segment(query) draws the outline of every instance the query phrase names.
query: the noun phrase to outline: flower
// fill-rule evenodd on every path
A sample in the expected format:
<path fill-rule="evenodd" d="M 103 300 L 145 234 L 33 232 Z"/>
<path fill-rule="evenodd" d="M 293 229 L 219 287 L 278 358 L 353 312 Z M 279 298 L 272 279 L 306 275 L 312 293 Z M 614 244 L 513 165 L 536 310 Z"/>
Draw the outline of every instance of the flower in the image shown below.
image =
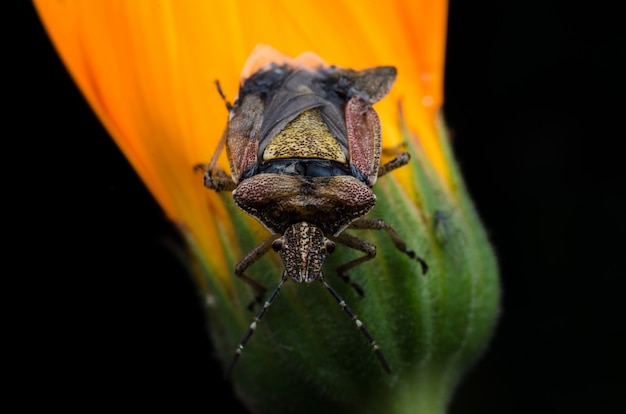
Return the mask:
<path fill-rule="evenodd" d="M 424 277 L 415 262 L 401 256 L 385 234 L 368 233 L 364 238 L 378 246 L 378 256 L 349 274 L 363 286 L 367 296 L 360 302 L 347 286 L 335 286 L 375 334 L 395 371 L 391 378 L 383 375 L 366 346 L 325 293 L 287 283 L 271 312 L 277 317 L 263 321 L 264 334 L 259 332 L 246 348 L 244 365 L 234 375 L 239 396 L 256 411 L 288 411 L 292 406 L 307 412 L 306 399 L 315 401 L 315 410 L 361 407 L 364 412 L 442 412 L 466 366 L 479 355 L 493 328 L 498 306 L 497 268 L 492 251 L 453 160 L 441 118 L 447 2 L 442 0 L 394 1 L 386 5 L 346 0 L 289 2 L 207 1 L 35 0 L 36 9 L 65 64 L 91 106 L 171 220 L 177 223 L 198 263 L 198 285 L 205 295 L 218 356 L 226 365 L 252 316 L 245 308 L 253 292 L 233 274 L 234 264 L 268 235 L 255 220 L 242 214 L 228 197 L 202 188 L 201 177 L 192 166 L 211 157 L 227 123 L 227 111 L 213 84 L 218 79 L 226 97 L 233 99 L 240 84 L 239 74 L 250 52 L 260 43 L 268 44 L 290 57 L 310 50 L 336 66 L 359 69 L 383 65 L 395 65 L 400 76 L 389 95 L 374 107 L 382 120 L 384 148 L 394 149 L 406 144 L 414 157 L 410 164 L 379 180 L 374 188 L 379 198 L 374 214 L 392 223 L 411 246 L 426 258 L 432 270 Z M 276 255 L 268 255 L 250 270 L 266 285 L 274 286 L 282 269 Z M 329 268 L 344 262 L 351 252 L 337 253 L 328 263 Z M 218 163 L 226 171 L 229 166 L 224 153 Z"/>

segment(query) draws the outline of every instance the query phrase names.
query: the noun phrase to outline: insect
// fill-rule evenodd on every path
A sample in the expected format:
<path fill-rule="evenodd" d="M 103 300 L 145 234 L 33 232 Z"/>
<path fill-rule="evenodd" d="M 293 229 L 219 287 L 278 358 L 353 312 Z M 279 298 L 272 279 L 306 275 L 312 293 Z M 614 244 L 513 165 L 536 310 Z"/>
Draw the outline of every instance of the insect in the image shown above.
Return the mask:
<path fill-rule="evenodd" d="M 260 48 L 250 57 L 246 67 L 260 67 L 243 80 L 237 98 L 232 106 L 225 98 L 218 83 L 218 89 L 229 111 L 228 124 L 209 164 L 203 166 L 205 186 L 216 191 L 231 191 L 235 203 L 244 211 L 254 217 L 270 231 L 272 235 L 251 250 L 235 267 L 236 275 L 256 290 L 256 302 L 264 304 L 241 340 L 227 372 L 228 376 L 238 360 L 243 349 L 283 285 L 289 280 L 299 283 L 321 282 L 353 321 L 369 343 L 384 370 L 390 375 L 391 368 L 370 332 L 337 292 L 327 282 L 322 272 L 322 264 L 338 243 L 360 251 L 365 254 L 338 267 L 336 273 L 362 297 L 363 289 L 346 275 L 349 270 L 375 257 L 376 246 L 347 233 L 344 229 L 374 229 L 386 231 L 398 249 L 421 264 L 423 274 L 427 271 L 427 263 L 407 246 L 394 229 L 383 220 L 363 218 L 375 206 L 376 198 L 371 189 L 378 177 L 407 164 L 410 158 L 408 153 L 402 153 L 390 162 L 380 165 L 382 148 L 380 119 L 371 105 L 387 95 L 396 78 L 396 68 L 383 66 L 358 71 L 327 65 L 315 55 L 308 54 L 292 59 L 275 52 L 280 58 L 259 66 L 267 49 Z M 271 249 L 279 254 L 285 267 L 281 280 L 265 300 L 266 288 L 246 274 L 246 270 Z M 225 145 L 230 167 L 230 175 L 216 168 L 217 160 Z"/>

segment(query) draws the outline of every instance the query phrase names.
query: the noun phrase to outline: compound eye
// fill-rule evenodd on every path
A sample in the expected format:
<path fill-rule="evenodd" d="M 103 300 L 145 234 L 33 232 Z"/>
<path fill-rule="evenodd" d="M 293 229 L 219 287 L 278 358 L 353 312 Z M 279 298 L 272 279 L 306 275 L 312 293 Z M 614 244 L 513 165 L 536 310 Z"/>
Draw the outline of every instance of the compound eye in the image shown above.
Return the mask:
<path fill-rule="evenodd" d="M 332 253 L 335 249 L 335 243 L 331 241 L 326 241 L 325 243 L 325 247 L 327 251 L 329 254 Z"/>
<path fill-rule="evenodd" d="M 276 239 L 272 244 L 272 249 L 277 252 L 278 252 L 282 249 L 283 245 L 283 241 L 280 239 Z"/>

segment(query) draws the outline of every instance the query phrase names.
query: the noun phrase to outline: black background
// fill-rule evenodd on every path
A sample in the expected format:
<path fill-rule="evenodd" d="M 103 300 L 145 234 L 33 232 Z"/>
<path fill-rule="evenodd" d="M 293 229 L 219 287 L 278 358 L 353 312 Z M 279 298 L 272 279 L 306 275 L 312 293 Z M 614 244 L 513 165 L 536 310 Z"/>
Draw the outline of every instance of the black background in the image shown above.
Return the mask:
<path fill-rule="evenodd" d="M 487 353 L 469 373 L 457 393 L 449 413 L 561 413 L 606 412 L 618 406 L 625 381 L 623 302 L 624 192 L 621 151 L 616 145 L 623 141 L 624 45 L 618 18 L 598 2 L 584 6 L 551 1 L 501 2 L 451 1 L 450 11 L 445 96 L 445 112 L 459 164 L 497 251 L 502 271 L 503 309 L 499 327 Z M 21 302 L 25 317 L 21 330 L 34 337 L 26 343 L 34 347 L 23 362 L 37 361 L 22 384 L 32 390 L 55 390 L 49 398 L 66 406 L 88 399 L 87 408 L 128 403 L 147 408 L 170 402 L 209 409 L 224 401 L 231 414 L 239 409 L 210 354 L 202 310 L 191 283 L 163 242 L 177 237 L 161 211 L 89 109 L 59 61 L 30 4 L 17 36 L 6 38 L 19 52 L 5 66 L 18 71 L 5 79 L 7 89 L 19 91 L 11 100 L 7 149 L 25 146 L 5 153 L 5 165 L 21 164 L 5 177 L 16 195 L 7 205 L 12 208 L 6 228 L 17 229 L 11 256 L 20 266 L 15 278 L 27 282 L 28 299 Z"/>

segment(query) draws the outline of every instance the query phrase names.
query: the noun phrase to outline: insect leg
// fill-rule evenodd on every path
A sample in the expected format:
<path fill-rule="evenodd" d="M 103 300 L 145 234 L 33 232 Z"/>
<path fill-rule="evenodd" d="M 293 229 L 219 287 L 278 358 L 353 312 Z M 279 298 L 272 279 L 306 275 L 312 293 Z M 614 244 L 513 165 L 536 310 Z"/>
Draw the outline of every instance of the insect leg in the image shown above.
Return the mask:
<path fill-rule="evenodd" d="M 322 275 L 319 279 L 322 283 L 336 300 L 340 306 L 355 323 L 357 327 L 368 341 L 376 355 L 382 367 L 387 374 L 391 375 L 391 370 L 381 350 L 376 343 L 372 335 L 362 322 L 358 318 L 354 312 L 345 302 L 342 298 L 325 280 Z"/>
<path fill-rule="evenodd" d="M 345 273 L 349 270 L 360 264 L 372 259 L 376 256 L 376 246 L 356 237 L 346 233 L 341 233 L 340 235 L 332 238 L 336 242 L 343 244 L 351 248 L 364 252 L 366 255 L 348 262 L 337 267 L 336 271 L 339 277 L 355 289 L 355 290 L 361 299 L 364 295 L 364 291 L 358 284 L 352 281 Z"/>
<path fill-rule="evenodd" d="M 253 279 L 247 276 L 244 272 L 253 264 L 268 252 L 272 245 L 273 241 L 280 237 L 280 234 L 273 234 L 258 245 L 253 249 L 242 259 L 236 264 L 235 270 L 235 274 L 245 282 L 256 290 L 255 298 L 248 306 L 249 311 L 254 307 L 255 303 L 261 303 L 264 295 L 267 289 L 262 285 Z"/>
<path fill-rule="evenodd" d="M 283 276 L 280 282 L 272 292 L 268 298 L 265 302 L 264 305 L 255 317 L 253 321 L 250 325 L 248 329 L 242 338 L 236 350 L 225 376 L 229 378 L 231 373 L 239 358 L 244 347 L 254 332 L 258 323 L 259 323 L 287 279 L 286 275 Z"/>
<path fill-rule="evenodd" d="M 397 249 L 401 251 L 411 258 L 417 260 L 421 265 L 423 274 L 426 274 L 428 270 L 428 266 L 426 262 L 411 249 L 406 244 L 396 231 L 387 223 L 381 219 L 373 219 L 361 218 L 349 224 L 349 228 L 358 229 L 384 230 L 389 234 Z"/>
<path fill-rule="evenodd" d="M 224 101 L 226 108 L 229 112 L 233 109 L 233 105 L 228 101 L 221 87 L 219 80 L 215 80 L 215 84 L 218 92 L 223 101 Z"/>
<path fill-rule="evenodd" d="M 210 162 L 208 164 L 204 163 L 197 164 L 194 166 L 194 170 L 200 170 L 204 171 L 204 184 L 207 188 L 215 190 L 216 192 L 223 191 L 232 191 L 238 186 L 227 173 L 215 167 L 226 142 L 228 134 L 227 128 L 222 135 Z"/>
<path fill-rule="evenodd" d="M 396 169 L 408 164 L 410 160 L 410 153 L 404 152 L 392 160 L 386 163 L 379 166 L 378 173 L 378 178 Z"/>

